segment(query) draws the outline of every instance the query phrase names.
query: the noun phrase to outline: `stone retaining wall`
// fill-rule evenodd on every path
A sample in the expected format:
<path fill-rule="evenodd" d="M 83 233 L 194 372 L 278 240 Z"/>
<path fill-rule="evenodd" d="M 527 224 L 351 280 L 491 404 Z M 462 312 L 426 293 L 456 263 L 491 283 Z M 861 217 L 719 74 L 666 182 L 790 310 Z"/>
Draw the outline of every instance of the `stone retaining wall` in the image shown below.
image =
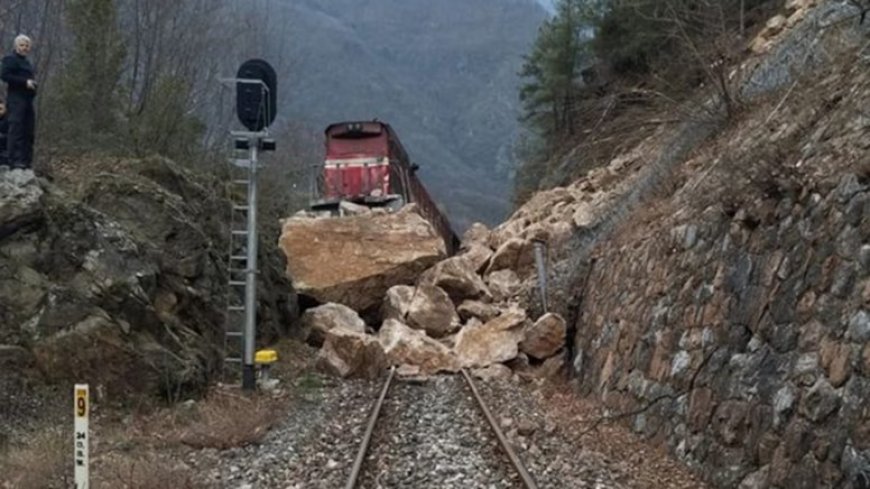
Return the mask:
<path fill-rule="evenodd" d="M 848 173 L 833 191 L 797 202 L 784 202 L 774 210 L 779 219 L 758 227 L 744 215 L 721 218 L 708 214 L 702 220 L 675 227 L 668 236 L 649 236 L 604 253 L 594 266 L 577 337 L 578 354 L 576 363 L 584 390 L 597 393 L 615 413 L 643 411 L 629 418 L 636 432 L 665 439 L 681 459 L 703 472 L 719 487 L 734 487 L 751 473 L 778 488 L 830 487 L 870 467 L 870 311 L 870 188 Z"/>
<path fill-rule="evenodd" d="M 839 27 L 825 31 L 823 42 L 812 42 L 830 63 L 768 100 L 753 101 L 748 114 L 691 150 L 690 157 L 659 176 L 661 183 L 614 213 L 613 225 L 575 248 L 573 260 L 563 263 L 572 295 L 583 298 L 575 312 L 565 312 L 576 328 L 574 366 L 582 392 L 600 398 L 611 416 L 629 423 L 636 432 L 661 442 L 718 488 L 870 488 L 870 158 L 870 74 L 866 32 L 839 19 Z M 821 12 L 838 12 L 848 4 L 829 1 Z"/>

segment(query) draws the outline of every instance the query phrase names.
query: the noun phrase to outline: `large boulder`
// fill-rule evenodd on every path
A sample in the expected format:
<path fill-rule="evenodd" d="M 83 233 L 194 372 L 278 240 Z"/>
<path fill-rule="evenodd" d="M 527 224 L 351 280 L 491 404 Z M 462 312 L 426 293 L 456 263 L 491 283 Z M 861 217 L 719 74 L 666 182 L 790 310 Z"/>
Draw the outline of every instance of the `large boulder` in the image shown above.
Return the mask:
<path fill-rule="evenodd" d="M 319 369 L 327 373 L 345 378 L 376 378 L 387 368 L 387 360 L 384 350 L 379 342 L 375 337 L 362 333 L 341 328 L 333 328 L 327 332 L 324 344 L 318 354 L 316 364 Z"/>
<path fill-rule="evenodd" d="M 444 257 L 446 253 L 444 241 L 427 221 L 419 215 L 413 204 L 393 214 L 375 214 L 336 218 L 292 217 L 284 220 L 279 244 L 286 257 L 287 265 L 286 273 L 290 277 L 297 292 L 314 298 L 322 303 L 329 302 L 341 303 L 358 311 L 363 311 L 379 304 L 390 287 L 402 284 L 412 284 L 422 272 Z"/>
<path fill-rule="evenodd" d="M 396 319 L 402 321 L 412 328 L 424 330 L 428 335 L 436 338 L 444 336 L 457 330 L 461 323 L 450 298 L 444 290 L 436 286 L 430 285 L 410 286 L 400 285 L 392 287 L 388 290 L 383 306 L 383 313 L 384 319 Z"/>
<path fill-rule="evenodd" d="M 305 311 L 300 320 L 309 344 L 320 347 L 324 343 L 327 332 L 335 328 L 339 328 L 356 333 L 365 333 L 365 323 L 355 311 L 341 304 L 329 303 Z"/>
<path fill-rule="evenodd" d="M 486 285 L 474 270 L 472 265 L 463 257 L 456 256 L 440 262 L 425 272 L 420 278 L 419 284 L 435 285 L 446 291 L 452 300 L 458 304 L 467 299 L 475 299 L 485 302 L 492 302 L 492 296 Z"/>
<path fill-rule="evenodd" d="M 473 319 L 461 329 L 457 336 L 454 350 L 457 354 L 463 367 L 484 367 L 496 363 L 506 362 L 516 357 L 519 352 L 518 344 L 523 338 L 522 326 L 526 320 L 526 315 L 524 311 L 519 309 L 512 309 L 504 312 L 499 316 L 485 323 L 481 323 Z"/>
<path fill-rule="evenodd" d="M 525 330 L 523 339 L 519 346 L 521 351 L 534 358 L 539 359 L 549 358 L 565 346 L 566 330 L 566 324 L 564 319 L 560 315 L 553 313 L 547 313 L 536 321 L 534 324 Z"/>
<path fill-rule="evenodd" d="M 422 331 L 413 329 L 398 320 L 388 319 L 383 324 L 378 334 L 378 338 L 391 364 L 396 365 L 414 365 L 419 367 L 421 372 L 425 374 L 430 374 L 443 371 L 454 372 L 459 369 L 459 363 L 455 355 L 449 348 L 438 341 L 429 337 Z"/>

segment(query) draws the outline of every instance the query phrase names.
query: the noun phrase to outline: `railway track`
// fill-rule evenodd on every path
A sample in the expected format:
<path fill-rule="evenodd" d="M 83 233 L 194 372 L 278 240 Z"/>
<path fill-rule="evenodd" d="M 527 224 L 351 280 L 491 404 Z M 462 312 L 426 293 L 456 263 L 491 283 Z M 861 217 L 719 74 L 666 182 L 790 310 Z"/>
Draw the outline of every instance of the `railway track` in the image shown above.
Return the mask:
<path fill-rule="evenodd" d="M 537 489 L 537 485 L 515 452 L 480 395 L 473 379 L 464 369 L 459 376 L 436 377 L 425 383 L 395 382 L 395 367 L 390 372 L 371 408 L 366 428 L 344 489 L 402 487 L 427 488 L 473 487 Z"/>

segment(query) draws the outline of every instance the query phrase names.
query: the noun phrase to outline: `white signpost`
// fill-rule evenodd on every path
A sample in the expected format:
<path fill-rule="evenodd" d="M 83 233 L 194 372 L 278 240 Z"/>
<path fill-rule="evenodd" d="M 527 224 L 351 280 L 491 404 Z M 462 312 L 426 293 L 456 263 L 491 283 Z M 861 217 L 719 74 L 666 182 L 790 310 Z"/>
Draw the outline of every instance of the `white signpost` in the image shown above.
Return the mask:
<path fill-rule="evenodd" d="M 74 471 L 75 489 L 89 489 L 89 430 L 88 426 L 89 414 L 89 388 L 87 384 L 76 384 L 74 388 Z"/>

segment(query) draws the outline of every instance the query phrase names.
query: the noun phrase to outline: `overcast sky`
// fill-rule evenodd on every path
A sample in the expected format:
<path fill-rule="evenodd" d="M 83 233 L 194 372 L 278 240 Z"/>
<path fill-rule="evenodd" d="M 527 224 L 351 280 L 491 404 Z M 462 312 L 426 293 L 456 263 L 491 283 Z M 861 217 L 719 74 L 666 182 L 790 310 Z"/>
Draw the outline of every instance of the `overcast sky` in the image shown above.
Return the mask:
<path fill-rule="evenodd" d="M 548 11 L 553 12 L 554 10 L 553 6 L 556 0 L 537 0 L 540 4 L 544 6 Z"/>

